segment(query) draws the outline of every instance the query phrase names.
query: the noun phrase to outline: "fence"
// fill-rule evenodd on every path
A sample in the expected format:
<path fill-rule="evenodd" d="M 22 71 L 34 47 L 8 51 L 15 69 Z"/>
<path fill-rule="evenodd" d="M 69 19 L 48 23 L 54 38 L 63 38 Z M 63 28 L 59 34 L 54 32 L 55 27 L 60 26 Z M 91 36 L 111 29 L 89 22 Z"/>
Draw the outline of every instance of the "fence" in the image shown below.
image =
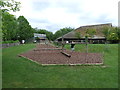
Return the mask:
<path fill-rule="evenodd" d="M 15 46 L 20 45 L 20 42 L 16 42 L 18 43 L 13 43 L 1 44 L 3 49 L 4 48 Z"/>

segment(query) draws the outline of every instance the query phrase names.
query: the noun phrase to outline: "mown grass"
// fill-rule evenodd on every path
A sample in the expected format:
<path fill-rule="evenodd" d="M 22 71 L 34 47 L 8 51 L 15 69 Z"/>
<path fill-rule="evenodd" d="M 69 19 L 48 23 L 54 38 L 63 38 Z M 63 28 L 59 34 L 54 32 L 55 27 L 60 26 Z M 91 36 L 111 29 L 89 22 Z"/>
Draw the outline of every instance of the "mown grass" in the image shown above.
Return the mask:
<path fill-rule="evenodd" d="M 2 57 L 3 81 L 3 88 L 114 88 L 118 87 L 118 45 L 116 44 L 111 44 L 107 45 L 107 50 L 104 45 L 100 44 L 95 44 L 97 45 L 90 44 L 89 47 L 89 52 L 104 52 L 104 65 L 107 67 L 97 66 L 58 66 L 60 65 L 54 66 L 42 66 L 24 58 L 16 56 L 19 54 L 27 51 L 35 47 L 35 45 L 33 44 L 26 44 L 28 45 L 23 45 L 7 48 L 3 49 Z M 81 45 L 76 45 L 75 48 L 76 51 L 85 51 L 84 47 Z M 69 49 L 70 49 L 70 46 L 68 45 L 64 46 Z"/>

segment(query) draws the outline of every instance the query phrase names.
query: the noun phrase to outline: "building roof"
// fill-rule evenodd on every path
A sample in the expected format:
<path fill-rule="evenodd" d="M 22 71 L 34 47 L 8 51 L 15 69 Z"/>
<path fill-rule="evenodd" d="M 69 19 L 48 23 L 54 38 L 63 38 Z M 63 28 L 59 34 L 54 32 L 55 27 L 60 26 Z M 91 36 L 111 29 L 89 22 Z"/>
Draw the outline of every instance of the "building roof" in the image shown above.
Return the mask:
<path fill-rule="evenodd" d="M 80 32 L 82 36 L 82 38 L 84 38 L 87 30 L 88 29 L 93 28 L 91 29 L 96 29 L 96 35 L 95 33 L 94 38 L 105 38 L 102 32 L 103 29 L 102 28 L 106 26 L 108 27 L 112 27 L 112 23 L 108 23 L 106 24 L 102 24 L 92 25 L 82 26 L 64 35 L 63 34 L 63 39 L 64 38 L 70 39 L 70 38 L 74 39 L 78 37 L 76 37 L 76 32 Z M 56 38 L 58 39 L 56 40 L 61 39 L 62 37 L 58 37 L 60 38 Z"/>
<path fill-rule="evenodd" d="M 45 39 L 46 38 L 46 34 L 42 34 L 34 33 L 34 37 L 37 37 L 41 39 Z"/>

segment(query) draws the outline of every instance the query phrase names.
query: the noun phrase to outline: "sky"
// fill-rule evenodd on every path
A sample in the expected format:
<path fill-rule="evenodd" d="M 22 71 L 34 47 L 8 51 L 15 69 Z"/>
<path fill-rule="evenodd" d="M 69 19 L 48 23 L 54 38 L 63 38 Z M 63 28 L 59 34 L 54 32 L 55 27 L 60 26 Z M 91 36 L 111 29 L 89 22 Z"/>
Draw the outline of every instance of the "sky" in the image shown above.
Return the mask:
<path fill-rule="evenodd" d="M 33 28 L 44 29 L 45 29 L 54 33 L 62 28 L 68 27 L 77 28 L 81 26 L 89 25 L 102 24 L 108 23 L 112 23 L 113 26 L 118 26 L 118 4 L 119 0 L 14 0 L 16 1 L 20 1 L 21 3 L 21 7 L 19 12 L 11 13 L 13 14 L 17 17 L 22 16 L 22 15 L 27 19 L 29 23 Z"/>

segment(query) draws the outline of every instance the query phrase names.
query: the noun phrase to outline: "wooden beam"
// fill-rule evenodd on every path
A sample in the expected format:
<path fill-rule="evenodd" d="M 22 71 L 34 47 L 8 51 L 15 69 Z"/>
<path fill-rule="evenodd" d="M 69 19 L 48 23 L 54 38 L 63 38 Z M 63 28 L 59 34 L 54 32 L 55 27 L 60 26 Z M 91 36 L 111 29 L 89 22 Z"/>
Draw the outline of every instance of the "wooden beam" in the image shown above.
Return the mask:
<path fill-rule="evenodd" d="M 71 55 L 67 53 L 63 52 L 61 52 L 62 54 L 68 57 L 71 57 Z"/>

